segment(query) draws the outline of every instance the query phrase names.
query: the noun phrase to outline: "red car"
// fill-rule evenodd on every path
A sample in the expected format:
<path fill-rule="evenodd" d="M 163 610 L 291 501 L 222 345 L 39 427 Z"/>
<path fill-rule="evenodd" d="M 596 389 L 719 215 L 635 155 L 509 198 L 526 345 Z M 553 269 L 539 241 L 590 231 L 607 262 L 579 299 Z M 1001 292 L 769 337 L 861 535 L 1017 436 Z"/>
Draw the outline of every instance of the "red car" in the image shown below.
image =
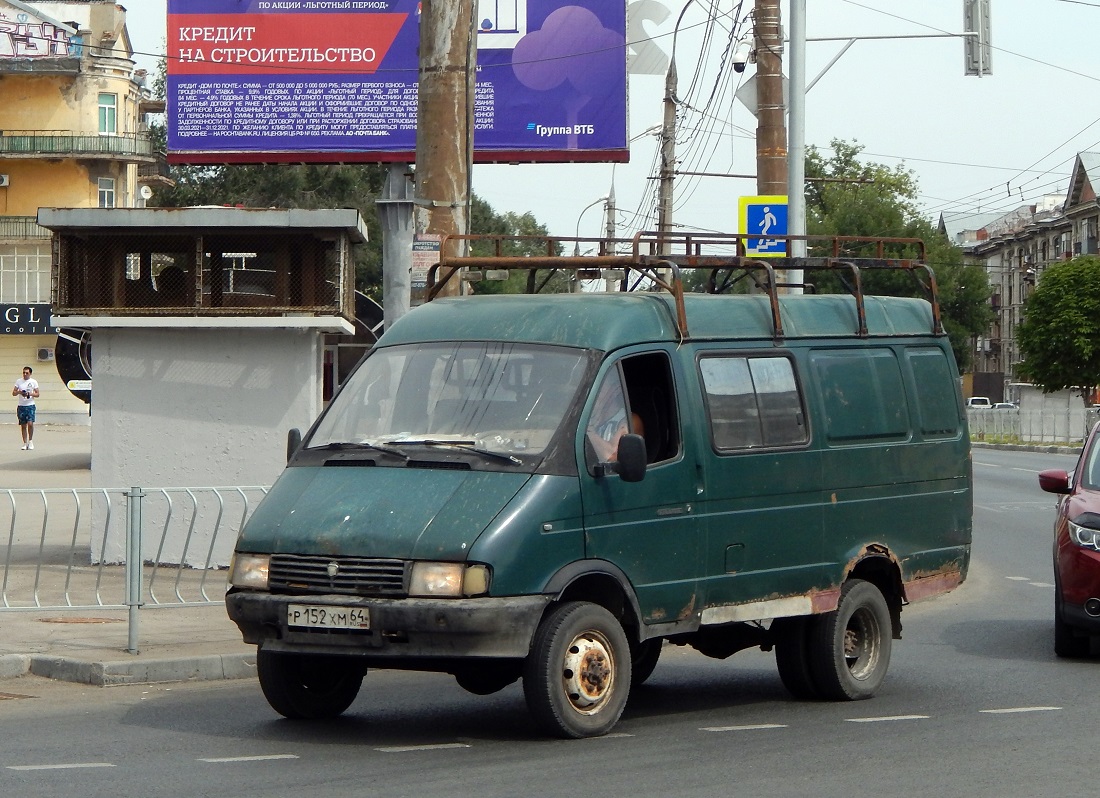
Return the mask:
<path fill-rule="evenodd" d="M 1083 657 L 1089 655 L 1092 637 L 1100 638 L 1100 425 L 1096 425 L 1086 443 L 1072 476 L 1062 469 L 1043 470 L 1038 476 L 1040 487 L 1047 492 L 1060 494 L 1054 530 L 1055 618 L 1055 654 L 1061 657 Z"/>

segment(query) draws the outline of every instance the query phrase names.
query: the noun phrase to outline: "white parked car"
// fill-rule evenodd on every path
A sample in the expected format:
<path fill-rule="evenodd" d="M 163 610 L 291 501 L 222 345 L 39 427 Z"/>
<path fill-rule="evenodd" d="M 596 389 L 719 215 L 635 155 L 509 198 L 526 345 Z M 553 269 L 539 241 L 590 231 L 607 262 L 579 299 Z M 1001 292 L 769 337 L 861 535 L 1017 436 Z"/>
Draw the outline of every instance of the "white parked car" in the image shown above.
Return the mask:
<path fill-rule="evenodd" d="M 992 403 L 988 397 L 978 396 L 967 398 L 966 405 L 967 409 L 989 409 L 992 407 Z"/>

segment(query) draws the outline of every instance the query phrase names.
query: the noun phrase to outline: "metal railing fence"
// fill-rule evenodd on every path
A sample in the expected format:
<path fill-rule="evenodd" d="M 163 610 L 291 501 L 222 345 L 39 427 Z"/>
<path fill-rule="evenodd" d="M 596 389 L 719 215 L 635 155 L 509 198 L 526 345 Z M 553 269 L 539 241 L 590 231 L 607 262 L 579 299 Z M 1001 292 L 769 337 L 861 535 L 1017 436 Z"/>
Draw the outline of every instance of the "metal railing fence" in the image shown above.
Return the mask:
<path fill-rule="evenodd" d="M 229 487 L 96 489 L 0 489 L 0 528 L 8 531 L 0 546 L 0 612 L 57 609 L 126 609 L 129 613 L 129 650 L 136 653 L 139 627 L 138 612 L 144 607 L 174 607 L 209 605 L 224 602 L 225 580 L 233 546 L 242 527 L 268 488 L 259 486 Z"/>

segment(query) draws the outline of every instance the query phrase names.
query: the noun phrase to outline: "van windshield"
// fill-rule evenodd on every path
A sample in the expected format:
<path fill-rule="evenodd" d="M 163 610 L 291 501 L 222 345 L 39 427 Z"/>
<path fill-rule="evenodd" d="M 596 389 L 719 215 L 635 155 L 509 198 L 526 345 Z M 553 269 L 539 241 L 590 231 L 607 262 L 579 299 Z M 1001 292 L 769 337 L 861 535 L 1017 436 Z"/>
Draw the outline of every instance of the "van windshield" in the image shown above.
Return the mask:
<path fill-rule="evenodd" d="M 525 344 L 466 342 L 442 342 L 377 348 L 349 379 L 325 413 L 307 444 L 310 449 L 334 445 L 425 445 L 449 443 L 513 455 L 539 454 L 546 448 L 572 402 L 586 367 L 582 350 Z"/>

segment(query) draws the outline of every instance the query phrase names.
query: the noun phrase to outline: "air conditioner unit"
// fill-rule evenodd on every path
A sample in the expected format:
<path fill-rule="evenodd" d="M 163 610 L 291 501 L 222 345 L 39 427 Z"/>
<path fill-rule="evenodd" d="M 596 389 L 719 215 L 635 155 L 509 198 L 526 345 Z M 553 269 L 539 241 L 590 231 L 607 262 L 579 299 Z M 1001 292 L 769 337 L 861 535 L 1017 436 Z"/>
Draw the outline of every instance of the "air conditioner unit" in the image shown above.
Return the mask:
<path fill-rule="evenodd" d="M 54 360 L 54 349 L 46 347 L 37 349 L 37 360 L 40 362 L 49 362 Z"/>
<path fill-rule="evenodd" d="M 6 174 L 0 174 L 0 187 L 9 187 L 9 176 Z"/>

